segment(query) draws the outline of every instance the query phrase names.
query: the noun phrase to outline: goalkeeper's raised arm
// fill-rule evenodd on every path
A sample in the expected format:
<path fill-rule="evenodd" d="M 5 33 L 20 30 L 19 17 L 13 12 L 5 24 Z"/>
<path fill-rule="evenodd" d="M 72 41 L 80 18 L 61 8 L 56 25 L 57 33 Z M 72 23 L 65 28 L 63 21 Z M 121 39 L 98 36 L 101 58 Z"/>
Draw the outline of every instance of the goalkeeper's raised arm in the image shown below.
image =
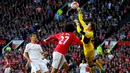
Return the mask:
<path fill-rule="evenodd" d="M 77 9 L 78 13 L 78 17 L 79 21 L 85 31 L 87 25 L 86 24 L 83 20 L 83 15 L 81 10 L 79 6 Z"/>
<path fill-rule="evenodd" d="M 81 30 L 79 21 L 76 19 L 74 21 L 76 25 L 77 33 L 78 31 L 79 35 Z"/>

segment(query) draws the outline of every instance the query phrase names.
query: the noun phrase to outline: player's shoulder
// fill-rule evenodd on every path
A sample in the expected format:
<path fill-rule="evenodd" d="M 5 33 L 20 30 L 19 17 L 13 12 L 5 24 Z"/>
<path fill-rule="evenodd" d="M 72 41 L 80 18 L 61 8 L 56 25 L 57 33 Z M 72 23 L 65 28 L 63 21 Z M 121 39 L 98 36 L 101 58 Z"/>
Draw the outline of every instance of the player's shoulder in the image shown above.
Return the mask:
<path fill-rule="evenodd" d="M 68 36 L 73 36 L 76 35 L 72 32 L 60 32 L 59 35 Z"/>
<path fill-rule="evenodd" d="M 89 31 L 89 32 L 93 34 L 93 31 Z"/>
<path fill-rule="evenodd" d="M 59 32 L 61 33 L 57 33 L 60 35 L 67 33 L 65 32 Z"/>
<path fill-rule="evenodd" d="M 77 36 L 72 32 L 69 32 L 69 35 L 73 37 L 73 36 Z"/>
<path fill-rule="evenodd" d="M 37 46 L 42 46 L 39 44 L 34 44 Z"/>
<path fill-rule="evenodd" d="M 31 44 L 31 43 L 27 43 L 26 46 L 32 45 Z"/>
<path fill-rule="evenodd" d="M 74 33 L 72 32 L 64 32 L 64 34 L 69 35 L 74 35 Z"/>
<path fill-rule="evenodd" d="M 88 33 L 92 35 L 94 34 L 93 31 L 85 31 L 85 34 L 89 34 Z"/>
<path fill-rule="evenodd" d="M 91 31 L 92 34 L 95 34 L 93 33 L 95 32 Z"/>
<path fill-rule="evenodd" d="M 84 63 L 80 63 L 80 66 L 84 65 L 82 64 Z"/>
<path fill-rule="evenodd" d="M 91 32 L 92 36 L 94 36 L 94 32 L 93 31 Z"/>
<path fill-rule="evenodd" d="M 34 45 L 32 43 L 28 43 L 28 44 L 25 45 L 27 46 Z M 36 46 L 40 46 L 40 44 L 35 44 Z"/>
<path fill-rule="evenodd" d="M 59 35 L 64 35 L 68 32 L 61 32 L 59 33 L 57 34 Z"/>

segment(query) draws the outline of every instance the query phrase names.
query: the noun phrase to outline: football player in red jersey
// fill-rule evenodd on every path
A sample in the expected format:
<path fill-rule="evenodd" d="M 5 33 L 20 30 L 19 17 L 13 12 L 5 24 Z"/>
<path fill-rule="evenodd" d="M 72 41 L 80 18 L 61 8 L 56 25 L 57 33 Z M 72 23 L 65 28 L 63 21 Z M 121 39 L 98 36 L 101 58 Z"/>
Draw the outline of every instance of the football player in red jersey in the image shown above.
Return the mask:
<path fill-rule="evenodd" d="M 52 40 L 53 39 L 57 39 L 58 40 L 58 44 L 54 50 L 53 53 L 53 60 L 52 65 L 53 69 L 52 67 L 52 72 L 50 73 L 57 73 L 58 69 L 59 69 L 63 66 L 65 69 L 66 73 L 67 73 L 69 67 L 67 62 L 65 58 L 66 52 L 68 51 L 68 47 L 73 43 L 77 44 L 81 46 L 82 46 L 82 43 L 78 37 L 73 33 L 74 29 L 74 26 L 71 24 L 67 24 L 66 26 L 65 24 L 64 32 L 61 32 L 57 34 L 54 34 L 48 38 L 44 40 L 46 43 Z"/>

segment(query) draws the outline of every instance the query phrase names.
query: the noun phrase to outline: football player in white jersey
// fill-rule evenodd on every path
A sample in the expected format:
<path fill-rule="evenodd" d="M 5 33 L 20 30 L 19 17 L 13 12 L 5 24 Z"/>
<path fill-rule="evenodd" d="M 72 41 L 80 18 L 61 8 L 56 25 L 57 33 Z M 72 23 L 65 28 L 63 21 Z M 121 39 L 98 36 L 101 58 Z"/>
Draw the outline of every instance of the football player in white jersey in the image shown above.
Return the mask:
<path fill-rule="evenodd" d="M 37 38 L 35 33 L 31 34 L 31 35 L 30 39 L 31 37 L 31 42 L 26 45 L 24 52 L 24 56 L 28 61 L 31 65 L 31 73 L 49 73 L 49 71 L 46 65 L 42 59 L 43 58 L 42 54 L 44 54 L 44 53 L 40 45 L 38 44 L 36 44 L 36 42 Z"/>
<path fill-rule="evenodd" d="M 86 64 L 84 60 L 82 60 L 82 64 L 81 62 L 79 66 L 80 70 L 80 73 L 86 73 L 86 69 L 88 66 L 87 62 Z"/>

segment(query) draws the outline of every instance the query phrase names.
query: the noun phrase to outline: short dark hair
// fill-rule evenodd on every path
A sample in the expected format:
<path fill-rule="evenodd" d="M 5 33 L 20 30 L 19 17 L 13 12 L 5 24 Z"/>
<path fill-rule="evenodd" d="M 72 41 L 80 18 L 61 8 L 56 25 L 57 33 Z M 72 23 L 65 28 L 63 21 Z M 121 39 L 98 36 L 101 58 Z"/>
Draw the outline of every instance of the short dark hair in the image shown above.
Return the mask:
<path fill-rule="evenodd" d="M 34 35 L 38 36 L 36 34 L 36 32 L 33 33 L 31 33 L 30 36 L 31 37 Z"/>
<path fill-rule="evenodd" d="M 89 22 L 91 25 L 91 30 L 94 31 L 95 31 L 95 24 L 93 22 Z"/>
<path fill-rule="evenodd" d="M 64 28 L 64 31 L 67 32 L 74 32 L 75 29 L 73 24 L 69 23 L 70 24 L 66 24 Z"/>

